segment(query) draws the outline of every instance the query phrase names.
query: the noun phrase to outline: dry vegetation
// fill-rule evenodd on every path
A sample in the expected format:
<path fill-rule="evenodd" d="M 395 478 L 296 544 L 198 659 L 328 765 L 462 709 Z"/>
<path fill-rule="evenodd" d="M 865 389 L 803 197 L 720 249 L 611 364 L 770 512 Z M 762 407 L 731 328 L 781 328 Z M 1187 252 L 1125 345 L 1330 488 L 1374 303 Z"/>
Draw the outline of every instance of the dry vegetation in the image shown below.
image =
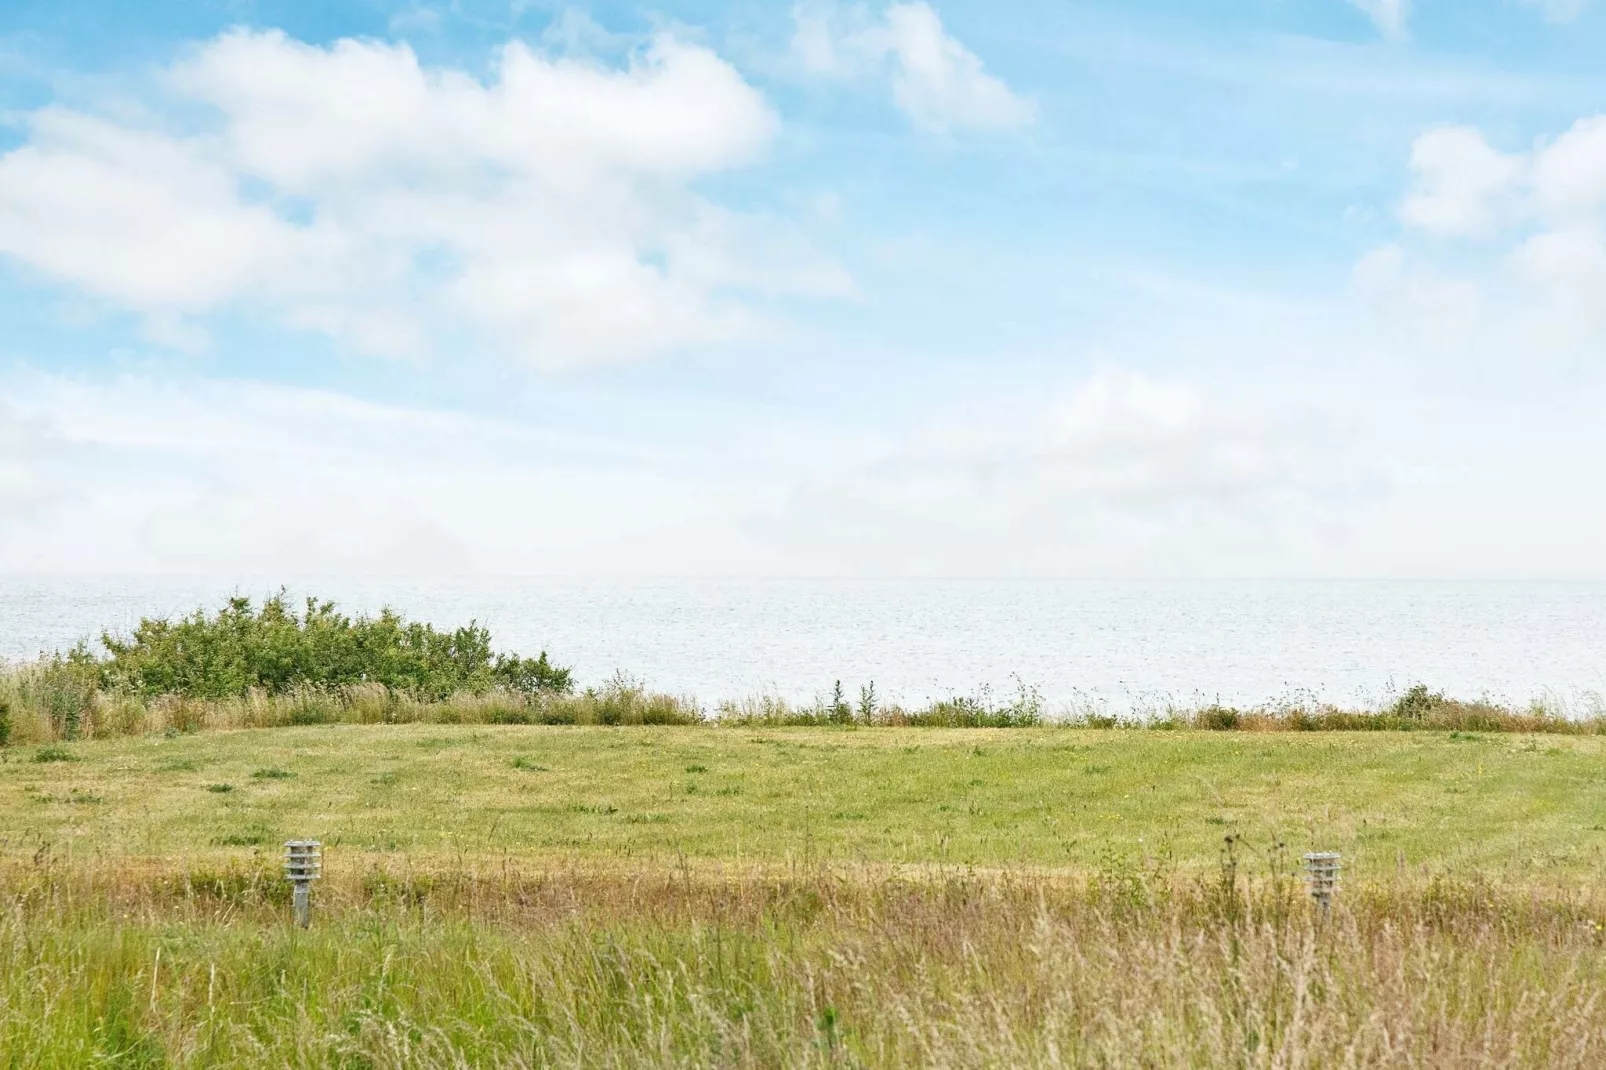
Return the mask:
<path fill-rule="evenodd" d="M 1077 879 L 942 871 L 908 879 L 868 869 L 713 876 L 663 867 L 605 875 L 585 870 L 372 871 L 337 874 L 324 889 L 310 933 L 284 925 L 282 883 L 253 868 L 192 872 L 82 863 L 66 867 L 47 858 L 5 875 L 8 905 L 0 924 L 0 1061 L 16 1067 L 145 1066 L 349 1067 L 598 1066 L 1594 1067 L 1606 1060 L 1601 901 L 1466 882 L 1353 886 L 1323 924 L 1286 868 L 1246 874 L 1228 864 L 1193 882 L 1116 868 Z"/>
<path fill-rule="evenodd" d="M 1606 716 L 1570 716 L 1540 704 L 1522 708 L 1448 698 L 1418 685 L 1383 710 L 1348 710 L 1328 705 L 1281 703 L 1250 709 L 1212 705 L 1121 717 L 1087 712 L 1050 713 L 1030 688 L 1001 700 L 987 694 L 938 700 L 917 708 L 871 700 L 847 704 L 840 695 L 801 706 L 771 695 L 723 702 L 710 709 L 693 697 L 656 692 L 625 674 L 579 692 L 539 690 L 524 692 L 495 687 L 428 698 L 373 682 L 331 687 L 301 686 L 278 692 L 253 687 L 238 695 L 200 697 L 174 693 L 152 694 L 100 686 L 93 674 L 47 660 L 0 671 L 0 747 L 167 732 L 337 724 L 712 725 L 756 727 L 841 727 L 1028 728 L 1052 725 L 1064 727 L 1259 732 L 1364 731 L 1447 731 L 1567 735 L 1606 735 Z"/>

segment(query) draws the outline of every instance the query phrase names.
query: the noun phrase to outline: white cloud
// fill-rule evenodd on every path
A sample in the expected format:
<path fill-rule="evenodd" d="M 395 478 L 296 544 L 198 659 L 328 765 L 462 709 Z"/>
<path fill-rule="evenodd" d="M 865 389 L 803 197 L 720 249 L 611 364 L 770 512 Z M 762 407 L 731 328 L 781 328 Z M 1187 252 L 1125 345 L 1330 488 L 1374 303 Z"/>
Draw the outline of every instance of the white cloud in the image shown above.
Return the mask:
<path fill-rule="evenodd" d="M 749 165 L 763 153 L 779 124 L 764 98 L 713 52 L 663 33 L 621 69 L 539 54 L 517 41 L 504 47 L 488 84 L 457 70 L 423 68 L 408 47 L 347 40 L 319 49 L 277 33 L 234 32 L 207 43 L 165 73 L 170 97 L 144 103 L 157 119 L 143 125 L 51 106 L 30 116 L 26 143 L 0 158 L 0 249 L 44 274 L 150 318 L 153 333 L 182 333 L 194 317 L 236 306 L 268 311 L 294 326 L 327 332 L 364 351 L 411 354 L 429 350 L 434 335 L 477 331 L 542 366 L 632 358 L 681 346 L 752 335 L 762 327 L 751 294 L 841 295 L 852 290 L 842 270 L 811 248 L 800 229 L 775 218 L 729 212 L 689 189 L 696 178 Z"/>
<path fill-rule="evenodd" d="M 1395 273 L 1394 292 L 1420 307 L 1423 294 L 1455 292 L 1462 295 L 1443 309 L 1439 317 L 1469 331 L 1487 306 L 1498 305 L 1497 316 L 1512 333 L 1561 343 L 1569 349 L 1598 340 L 1606 329 L 1606 115 L 1582 118 L 1563 134 L 1524 153 L 1510 154 L 1495 150 L 1479 130 L 1463 127 L 1436 129 L 1419 136 L 1412 151 L 1413 184 L 1399 211 L 1406 226 L 1439 237 L 1474 237 L 1487 241 L 1496 252 L 1497 275 L 1481 286 L 1489 296 L 1465 300 L 1466 293 L 1479 287 L 1464 279 L 1437 279 L 1423 272 Z M 1387 290 L 1378 269 L 1383 262 L 1374 255 L 1357 268 L 1357 279 L 1374 294 Z"/>
<path fill-rule="evenodd" d="M 1410 7 L 1409 0 L 1349 0 L 1353 5 L 1364 13 L 1375 25 L 1382 36 L 1391 40 L 1397 40 L 1405 36 Z"/>
<path fill-rule="evenodd" d="M 1104 371 L 1059 400 L 945 425 L 903 441 L 878 460 L 804 486 L 772 521 L 773 531 L 822 547 L 839 546 L 842 567 L 909 573 L 963 573 L 985 560 L 992 571 L 1030 574 L 1189 573 L 1238 568 L 1265 569 L 1289 537 L 1324 540 L 1339 528 L 1339 506 L 1364 492 L 1369 477 L 1346 456 L 1342 437 L 1320 418 L 1268 415 L 1226 404 L 1191 385 L 1120 371 Z"/>
<path fill-rule="evenodd" d="M 1414 260 L 1402 246 L 1390 244 L 1371 250 L 1354 266 L 1352 279 L 1356 293 L 1369 307 L 1411 341 L 1437 347 L 1463 347 L 1478 337 L 1486 325 L 1482 322 L 1485 297 L 1477 283 L 1464 279 L 1443 277 Z"/>
<path fill-rule="evenodd" d="M 1429 131 L 1418 138 L 1413 146 L 1410 163 L 1415 185 L 1401 207 L 1401 216 L 1409 225 L 1432 232 L 1451 235 L 1485 233 L 1494 229 L 1507 211 L 1506 203 L 1523 172 L 1523 161 L 1493 149 L 1478 130 L 1467 127 L 1448 127 Z"/>
<path fill-rule="evenodd" d="M 1291 554 L 1329 543 L 1367 476 L 1351 458 L 1349 441 L 1323 417 L 1227 402 L 1191 384 L 1108 370 L 1057 396 L 970 405 L 889 437 L 812 425 L 746 429 L 742 463 L 718 440 L 671 451 L 620 421 L 620 436 L 547 430 L 516 420 L 365 402 L 324 392 L 240 381 L 127 377 L 98 381 L 32 373 L 0 379 L 0 529 L 0 571 L 176 571 L 219 574 L 538 572 L 554 574 L 1012 574 L 1189 574 L 1276 569 Z M 11 477 L 20 457 L 25 483 Z"/>
<path fill-rule="evenodd" d="M 1548 216 L 1573 216 L 1595 212 L 1606 203 L 1606 114 L 1579 120 L 1557 140 L 1535 152 L 1532 161 L 1531 180 L 1539 211 Z"/>
<path fill-rule="evenodd" d="M 31 116 L 29 143 L 0 159 L 0 248 L 47 273 L 78 282 L 95 293 L 135 309 L 183 312 L 205 309 L 285 269 L 295 259 L 293 245 L 306 236 L 284 222 L 266 206 L 242 203 L 233 171 L 177 140 L 57 108 L 47 108 Z"/>
<path fill-rule="evenodd" d="M 439 576 L 463 573 L 578 575 L 1258 575 L 1599 575 L 1606 514 L 1589 488 L 1602 445 L 1598 388 L 1520 406 L 1454 404 L 1457 380 L 1425 396 L 1401 389 L 1410 373 L 1381 355 L 1348 389 L 1229 395 L 1249 385 L 1218 368 L 1219 390 L 1189 380 L 1105 370 L 1067 391 L 1009 391 L 929 409 L 922 424 L 899 431 L 790 418 L 724 423 L 709 409 L 663 417 L 615 397 L 606 433 L 551 431 L 524 420 L 365 402 L 324 392 L 245 382 L 135 376 L 98 380 L 17 372 L 0 380 L 0 572 L 175 572 L 274 584 L 319 575 Z M 1335 372 L 1367 358 L 1364 338 L 1334 337 L 1312 362 Z M 1292 345 L 1259 334 L 1243 341 L 1297 362 Z M 670 423 L 720 428 L 716 435 L 661 434 Z M 1379 333 L 1396 354 L 1409 348 L 1391 331 Z M 559 382 L 542 394 L 573 398 Z"/>
<path fill-rule="evenodd" d="M 717 490 L 664 475 L 660 453 L 598 436 L 545 431 L 524 423 L 461 413 L 376 404 L 312 390 L 237 381 L 126 377 L 100 382 L 28 374 L 0 383 L 9 399 L 0 416 L 0 571 L 246 571 L 264 574 L 514 571 L 581 572 L 596 570 L 694 568 L 702 558 L 735 560 L 705 516 Z"/>
<path fill-rule="evenodd" d="M 1481 235 L 1522 223 L 1554 224 L 1596 217 L 1606 205 L 1606 114 L 1580 119 L 1562 135 L 1525 153 L 1507 154 L 1493 148 L 1478 129 L 1462 126 L 1433 129 L 1418 137 L 1410 154 L 1413 185 L 1401 207 L 1401 218 L 1412 227 L 1444 235 Z"/>
<path fill-rule="evenodd" d="M 927 2 L 893 3 L 875 17 L 864 7 L 801 6 L 795 10 L 794 52 L 810 72 L 840 76 L 875 73 L 889 78 L 894 102 L 918 127 L 939 133 L 967 129 L 1014 128 L 1032 123 L 1037 112 L 1033 102 L 1014 93 L 1002 80 L 986 72 L 980 59 L 945 30 L 936 11 Z"/>
<path fill-rule="evenodd" d="M 1598 222 L 1548 230 L 1528 239 L 1515 249 L 1511 259 L 1521 278 L 1547 297 L 1548 311 L 1561 321 L 1573 323 L 1594 337 L 1606 337 L 1606 229 Z"/>

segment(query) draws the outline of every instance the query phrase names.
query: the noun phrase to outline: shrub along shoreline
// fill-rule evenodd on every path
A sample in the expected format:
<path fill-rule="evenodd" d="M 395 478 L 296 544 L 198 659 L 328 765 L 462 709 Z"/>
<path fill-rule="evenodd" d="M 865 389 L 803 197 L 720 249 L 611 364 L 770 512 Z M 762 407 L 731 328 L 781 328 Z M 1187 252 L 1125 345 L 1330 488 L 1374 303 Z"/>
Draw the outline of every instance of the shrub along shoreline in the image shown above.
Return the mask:
<path fill-rule="evenodd" d="M 694 698 L 654 692 L 624 674 L 577 692 L 571 670 L 554 665 L 543 650 L 535 659 L 493 651 L 490 633 L 475 623 L 446 632 L 387 610 L 374 618 L 341 615 L 333 603 L 309 598 L 298 612 L 282 592 L 255 608 L 247 598 L 234 598 L 213 615 L 201 610 L 177 621 L 146 618 L 128 638 L 103 633 L 101 655 L 82 642 L 73 650 L 0 671 L 0 747 L 144 733 L 348 723 L 377 723 L 1005 728 L 1045 727 L 1236 731 L 1448 731 L 1606 735 L 1606 716 L 1568 717 L 1538 705 L 1522 710 L 1483 701 L 1461 702 L 1417 684 L 1384 710 L 1369 711 L 1292 704 L 1243 709 L 1214 705 L 1125 717 L 1086 713 L 1051 715 L 1031 687 L 1001 702 L 989 694 L 941 699 L 915 709 L 879 700 L 871 683 L 851 702 L 838 681 L 830 695 L 804 707 L 770 695 L 722 703 L 709 710 Z"/>

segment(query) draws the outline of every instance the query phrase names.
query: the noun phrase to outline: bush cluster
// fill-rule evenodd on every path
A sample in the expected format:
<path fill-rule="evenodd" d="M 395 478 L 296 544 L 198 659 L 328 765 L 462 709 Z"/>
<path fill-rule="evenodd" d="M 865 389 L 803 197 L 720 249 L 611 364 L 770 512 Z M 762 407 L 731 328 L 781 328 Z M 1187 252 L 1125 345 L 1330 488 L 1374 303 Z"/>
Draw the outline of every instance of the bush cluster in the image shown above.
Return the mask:
<path fill-rule="evenodd" d="M 94 661 L 102 687 L 149 696 L 168 695 L 220 700 L 259 691 L 273 696 L 307 688 L 335 690 L 369 682 L 422 700 L 441 700 L 460 692 L 479 694 L 498 689 L 522 693 L 566 693 L 572 689 L 571 671 L 550 664 L 544 651 L 536 659 L 492 652 L 490 632 L 474 623 L 448 632 L 423 623 L 409 622 L 388 608 L 375 618 L 340 614 L 331 602 L 308 598 L 299 615 L 282 592 L 255 608 L 249 598 L 235 597 L 213 616 L 202 610 L 176 621 L 145 618 L 127 639 L 105 633 L 101 638 L 109 657 L 96 661 L 82 647 L 72 655 Z"/>

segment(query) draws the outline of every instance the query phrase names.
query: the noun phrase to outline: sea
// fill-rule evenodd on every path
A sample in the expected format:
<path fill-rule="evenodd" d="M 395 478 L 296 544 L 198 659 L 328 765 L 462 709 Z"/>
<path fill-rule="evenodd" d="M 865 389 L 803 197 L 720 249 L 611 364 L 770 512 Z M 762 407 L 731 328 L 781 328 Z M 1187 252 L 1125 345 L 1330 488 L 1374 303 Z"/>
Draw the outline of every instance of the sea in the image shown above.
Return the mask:
<path fill-rule="evenodd" d="M 474 620 L 490 628 L 497 648 L 529 654 L 544 650 L 586 686 L 623 674 L 657 690 L 695 697 L 711 707 L 722 700 L 767 695 L 805 703 L 830 693 L 839 680 L 851 701 L 870 682 L 883 700 L 915 704 L 943 697 L 980 696 L 1002 703 L 1025 689 L 1038 694 L 1049 712 L 1132 715 L 1217 702 L 1246 707 L 1309 701 L 1376 709 L 1418 682 L 1454 697 L 1524 705 L 1536 701 L 1577 717 L 1606 711 L 1606 582 L 1206 581 L 747 579 L 571 579 L 479 576 L 437 579 L 320 578 L 287 584 L 291 596 L 333 599 L 346 611 L 371 614 L 386 606 L 446 628 Z M 108 631 L 127 634 L 141 618 L 182 615 L 239 593 L 257 599 L 278 589 L 277 582 L 212 577 L 130 576 L 23 577 L 0 577 L 0 658 L 20 662 Z"/>

